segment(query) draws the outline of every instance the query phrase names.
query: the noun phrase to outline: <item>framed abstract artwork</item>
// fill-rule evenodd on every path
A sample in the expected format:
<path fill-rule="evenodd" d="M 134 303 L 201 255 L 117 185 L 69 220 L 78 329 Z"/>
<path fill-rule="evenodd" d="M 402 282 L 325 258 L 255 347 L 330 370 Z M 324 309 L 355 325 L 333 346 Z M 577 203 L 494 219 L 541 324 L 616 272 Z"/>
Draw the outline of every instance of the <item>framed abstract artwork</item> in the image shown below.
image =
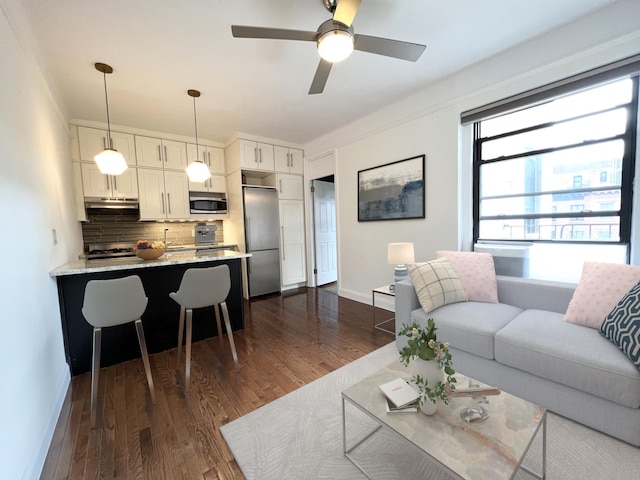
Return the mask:
<path fill-rule="evenodd" d="M 358 222 L 371 221 L 425 218 L 425 154 L 413 157 L 359 171 L 358 172 Z"/>

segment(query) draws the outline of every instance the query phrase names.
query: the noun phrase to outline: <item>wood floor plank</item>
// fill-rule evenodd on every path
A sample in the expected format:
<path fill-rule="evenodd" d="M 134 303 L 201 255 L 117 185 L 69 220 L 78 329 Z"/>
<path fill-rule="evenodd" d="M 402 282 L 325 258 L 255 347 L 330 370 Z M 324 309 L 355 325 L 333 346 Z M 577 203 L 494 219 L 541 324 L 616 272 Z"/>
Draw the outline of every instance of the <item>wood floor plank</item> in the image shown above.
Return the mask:
<path fill-rule="evenodd" d="M 172 479 L 237 480 L 243 476 L 219 430 L 224 425 L 392 341 L 392 335 L 372 329 L 372 310 L 370 306 L 339 297 L 333 288 L 303 288 L 245 303 L 245 329 L 234 333 L 240 368 L 236 371 L 226 334 L 221 347 L 218 337 L 193 344 L 190 392 L 184 392 L 184 352 L 180 371 L 176 370 L 176 349 L 150 355 L 157 402 L 155 406 L 151 402 L 141 359 L 102 369 L 100 390 L 101 406 L 98 429 L 90 430 L 90 376 L 86 374 L 73 378 L 41 475 L 42 479 L 108 478 L 141 480 Z"/>

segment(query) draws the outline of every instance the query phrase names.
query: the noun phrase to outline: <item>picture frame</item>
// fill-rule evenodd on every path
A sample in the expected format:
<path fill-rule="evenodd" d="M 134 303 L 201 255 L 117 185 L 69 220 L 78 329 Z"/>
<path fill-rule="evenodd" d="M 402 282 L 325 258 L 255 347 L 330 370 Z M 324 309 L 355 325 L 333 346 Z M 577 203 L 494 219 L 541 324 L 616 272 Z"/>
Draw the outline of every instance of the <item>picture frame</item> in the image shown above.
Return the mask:
<path fill-rule="evenodd" d="M 358 171 L 358 222 L 425 218 L 425 154 Z"/>

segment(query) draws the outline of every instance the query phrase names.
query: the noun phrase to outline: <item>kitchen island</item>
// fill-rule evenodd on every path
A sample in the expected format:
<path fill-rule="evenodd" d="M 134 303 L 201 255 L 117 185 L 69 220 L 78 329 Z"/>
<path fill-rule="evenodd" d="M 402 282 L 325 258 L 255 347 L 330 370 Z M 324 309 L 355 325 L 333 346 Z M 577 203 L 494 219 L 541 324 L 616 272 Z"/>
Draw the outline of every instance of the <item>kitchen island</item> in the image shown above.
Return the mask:
<path fill-rule="evenodd" d="M 189 268 L 209 267 L 224 264 L 229 266 L 231 278 L 231 289 L 226 300 L 228 308 L 232 330 L 241 330 L 244 325 L 244 311 L 241 260 L 252 255 L 228 250 L 203 250 L 186 252 L 170 251 L 156 260 L 144 260 L 134 257 L 94 260 L 79 260 L 65 264 L 51 271 L 50 276 L 56 278 L 57 282 L 66 358 L 73 376 L 90 371 L 92 351 L 92 328 L 84 318 L 81 311 L 87 282 L 94 279 L 111 279 L 134 275 L 140 276 L 149 301 L 142 320 L 149 354 L 177 347 L 178 326 L 180 306 L 169 297 L 169 293 L 178 290 L 184 272 Z M 134 323 L 104 329 L 102 336 L 102 366 L 107 366 L 140 357 L 140 353 Z M 218 335 L 213 309 L 209 307 L 193 311 L 193 342 Z"/>

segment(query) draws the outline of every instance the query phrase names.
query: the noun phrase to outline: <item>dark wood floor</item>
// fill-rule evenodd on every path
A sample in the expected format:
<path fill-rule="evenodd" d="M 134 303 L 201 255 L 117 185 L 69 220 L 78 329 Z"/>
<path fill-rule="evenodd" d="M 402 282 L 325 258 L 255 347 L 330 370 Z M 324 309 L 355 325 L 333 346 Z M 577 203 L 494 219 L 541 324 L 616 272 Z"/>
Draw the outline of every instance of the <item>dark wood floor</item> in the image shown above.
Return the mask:
<path fill-rule="evenodd" d="M 234 333 L 240 364 L 239 372 L 235 371 L 226 335 L 222 350 L 217 337 L 193 345 L 190 393 L 184 394 L 183 379 L 176 371 L 176 349 L 152 355 L 151 366 L 156 389 L 157 406 L 151 404 L 141 359 L 102 369 L 100 379 L 101 410 L 98 429 L 90 429 L 90 375 L 73 377 L 49 451 L 41 478 L 52 479 L 116 478 L 121 479 L 239 479 L 244 478 L 219 431 L 219 427 L 316 379 L 392 341 L 392 335 L 371 329 L 371 306 L 338 297 L 333 287 L 304 289 L 246 303 L 245 330 Z M 380 317 L 392 314 L 380 311 Z"/>

